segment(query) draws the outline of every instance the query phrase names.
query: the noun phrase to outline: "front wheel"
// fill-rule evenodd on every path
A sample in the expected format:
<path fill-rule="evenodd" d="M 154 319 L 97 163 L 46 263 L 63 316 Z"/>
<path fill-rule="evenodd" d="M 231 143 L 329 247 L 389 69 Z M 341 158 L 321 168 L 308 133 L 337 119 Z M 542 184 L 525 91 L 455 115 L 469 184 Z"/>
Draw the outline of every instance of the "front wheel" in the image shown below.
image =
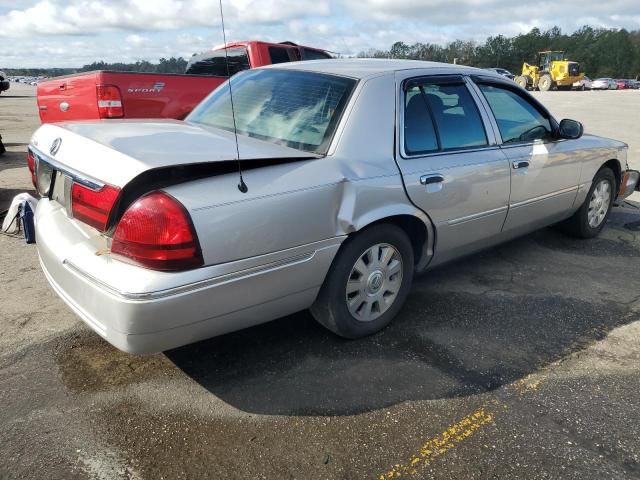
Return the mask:
<path fill-rule="evenodd" d="M 367 228 L 346 240 L 335 258 L 311 311 L 316 320 L 328 329 L 341 336 L 353 339 L 373 334 L 388 325 L 401 309 L 409 292 L 412 281 L 414 266 L 413 248 L 405 232 L 397 226 L 390 224 L 378 224 Z"/>
<path fill-rule="evenodd" d="M 521 88 L 526 89 L 527 89 L 528 82 L 526 77 L 524 76 L 517 76 L 514 81 L 515 81 L 516 85 L 517 83 Z"/>
<path fill-rule="evenodd" d="M 583 238 L 592 238 L 599 234 L 603 228 L 610 213 L 615 197 L 616 183 L 616 179 L 612 170 L 605 167 L 598 171 L 593 180 L 592 185 L 584 202 L 578 211 L 571 217 L 561 224 L 562 229 L 571 235 Z"/>

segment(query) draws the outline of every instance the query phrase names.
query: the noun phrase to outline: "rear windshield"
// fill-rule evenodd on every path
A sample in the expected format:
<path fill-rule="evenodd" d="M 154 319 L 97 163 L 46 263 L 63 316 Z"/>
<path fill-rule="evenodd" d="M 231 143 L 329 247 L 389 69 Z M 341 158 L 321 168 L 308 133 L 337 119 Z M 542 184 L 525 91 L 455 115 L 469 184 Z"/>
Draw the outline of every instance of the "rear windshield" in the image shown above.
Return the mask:
<path fill-rule="evenodd" d="M 318 73 L 268 69 L 266 70 L 250 70 L 232 78 L 231 82 L 236 124 L 238 134 L 260 139 L 314 153 L 325 154 L 348 99 L 356 83 L 353 79 Z M 229 90 L 229 84 L 226 83 L 218 88 L 187 117 L 187 121 L 230 131 L 234 129 Z"/>
<path fill-rule="evenodd" d="M 217 51 L 212 51 L 193 56 L 189 61 L 185 72 L 186 74 L 216 76 L 224 76 L 233 75 L 239 72 L 250 68 L 249 61 L 246 48 L 228 48 L 226 55 L 224 49 Z M 228 56 L 228 71 L 226 62 Z"/>

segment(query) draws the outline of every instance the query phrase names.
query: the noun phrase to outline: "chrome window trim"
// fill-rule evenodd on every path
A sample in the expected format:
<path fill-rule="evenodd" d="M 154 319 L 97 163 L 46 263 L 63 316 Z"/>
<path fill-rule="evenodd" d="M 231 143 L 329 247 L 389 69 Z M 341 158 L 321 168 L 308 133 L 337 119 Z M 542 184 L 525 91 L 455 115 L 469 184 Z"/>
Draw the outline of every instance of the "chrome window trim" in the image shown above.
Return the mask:
<path fill-rule="evenodd" d="M 473 147 L 458 149 L 444 150 L 435 152 L 431 152 L 417 155 L 410 156 L 406 156 L 402 150 L 401 153 L 401 158 L 405 160 L 412 160 L 416 159 L 434 157 L 453 154 L 466 153 L 471 153 L 475 152 L 484 151 L 500 150 L 500 145 L 490 145 L 483 147 Z M 487 162 L 478 162 L 470 165 L 483 164 Z"/>
<path fill-rule="evenodd" d="M 473 152 L 498 149 L 499 145 L 491 122 L 491 118 L 478 101 L 478 97 L 474 93 L 467 75 L 459 74 L 452 75 L 450 74 L 432 75 L 426 74 L 417 74 L 403 79 L 399 82 L 396 81 L 397 103 L 397 115 L 396 119 L 398 144 L 397 148 L 400 157 L 404 160 L 410 160 L 450 154 Z M 436 79 L 443 76 L 448 77 L 454 76 L 459 77 L 469 93 L 474 103 L 480 117 L 487 141 L 487 145 L 479 146 L 453 148 L 440 150 L 412 155 L 405 152 L 404 131 L 404 115 L 405 105 L 404 96 L 405 94 L 403 86 L 406 82 L 416 79 L 427 79 L 431 78 Z"/>

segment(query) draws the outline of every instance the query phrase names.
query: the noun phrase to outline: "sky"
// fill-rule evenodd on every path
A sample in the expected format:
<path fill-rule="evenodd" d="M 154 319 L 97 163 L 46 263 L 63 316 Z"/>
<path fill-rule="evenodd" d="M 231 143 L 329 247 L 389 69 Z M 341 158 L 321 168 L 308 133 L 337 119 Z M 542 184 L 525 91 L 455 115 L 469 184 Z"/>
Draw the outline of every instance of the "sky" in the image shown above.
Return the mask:
<path fill-rule="evenodd" d="M 557 25 L 568 33 L 586 24 L 598 27 L 640 29 L 640 0 L 599 0 L 563 1 L 539 0 L 527 2 L 511 0 L 222 0 L 227 41 L 257 39 L 271 41 L 289 41 L 325 49 L 347 56 L 371 49 L 388 49 L 395 41 L 444 43 L 457 39 L 483 41 L 487 36 L 523 34 L 534 27 L 545 29 Z M 223 43 L 218 0 L 0 0 L 0 67 L 77 67 L 100 60 L 111 62 L 157 61 L 161 57 L 182 56 L 186 58 Z"/>

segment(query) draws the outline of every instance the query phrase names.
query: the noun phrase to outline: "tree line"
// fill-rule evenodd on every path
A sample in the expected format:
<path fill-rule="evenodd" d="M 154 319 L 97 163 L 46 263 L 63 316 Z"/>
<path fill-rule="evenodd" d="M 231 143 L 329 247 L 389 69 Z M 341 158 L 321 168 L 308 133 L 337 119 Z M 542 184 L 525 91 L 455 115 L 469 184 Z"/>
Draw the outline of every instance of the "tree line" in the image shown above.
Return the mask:
<path fill-rule="evenodd" d="M 488 37 L 484 43 L 456 40 L 444 45 L 420 42 L 409 45 L 403 42 L 395 42 L 389 50 L 372 50 L 360 52 L 357 57 L 366 58 L 392 58 L 425 60 L 460 64 L 484 68 L 491 67 L 505 68 L 518 75 L 521 71 L 523 62 L 535 63 L 537 52 L 547 50 L 565 50 L 568 59 L 579 62 L 586 74 L 592 78 L 604 77 L 621 78 L 637 78 L 640 74 L 640 30 L 630 31 L 623 29 L 608 29 L 585 26 L 570 34 L 564 34 L 558 26 L 545 31 L 534 27 L 530 32 L 512 37 L 500 35 Z"/>
<path fill-rule="evenodd" d="M 83 66 L 79 68 L 23 68 L 5 69 L 6 74 L 10 76 L 51 77 L 95 70 L 132 71 L 150 73 L 184 73 L 188 60 L 181 57 L 172 57 L 168 59 L 162 57 L 157 64 L 145 60 L 132 63 L 121 63 L 123 62 L 110 63 L 102 61 L 97 61 Z"/>
<path fill-rule="evenodd" d="M 187 65 L 188 61 L 181 57 L 172 57 L 168 59 L 162 57 L 157 64 L 145 60 L 132 63 L 107 63 L 103 61 L 94 62 L 79 69 L 80 72 L 99 70 L 130 71 L 149 73 L 184 73 Z"/>

